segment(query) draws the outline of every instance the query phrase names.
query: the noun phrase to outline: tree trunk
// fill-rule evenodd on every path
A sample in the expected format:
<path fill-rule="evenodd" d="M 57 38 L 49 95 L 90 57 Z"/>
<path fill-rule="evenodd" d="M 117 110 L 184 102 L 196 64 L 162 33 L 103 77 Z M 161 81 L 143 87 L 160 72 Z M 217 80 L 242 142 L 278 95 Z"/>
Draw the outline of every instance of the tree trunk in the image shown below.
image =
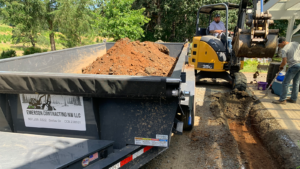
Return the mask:
<path fill-rule="evenodd" d="M 53 32 L 49 35 L 50 37 L 51 51 L 55 51 L 56 49 L 55 45 L 54 32 Z"/>
<path fill-rule="evenodd" d="M 35 43 L 31 41 L 33 47 L 35 47 Z"/>
<path fill-rule="evenodd" d="M 161 22 L 161 15 L 160 10 L 161 12 L 160 5 L 160 1 L 158 0 L 157 5 L 158 9 L 158 13 L 157 24 L 158 25 L 160 26 Z"/>
<path fill-rule="evenodd" d="M 49 21 L 48 19 L 49 29 L 51 32 L 52 33 L 48 36 L 50 37 L 51 51 L 55 51 L 56 50 L 55 43 L 54 35 L 53 28 L 53 21 L 50 19 Z"/>
<path fill-rule="evenodd" d="M 33 47 L 35 47 L 35 45 L 34 38 L 31 36 L 30 35 L 30 40 Z"/>

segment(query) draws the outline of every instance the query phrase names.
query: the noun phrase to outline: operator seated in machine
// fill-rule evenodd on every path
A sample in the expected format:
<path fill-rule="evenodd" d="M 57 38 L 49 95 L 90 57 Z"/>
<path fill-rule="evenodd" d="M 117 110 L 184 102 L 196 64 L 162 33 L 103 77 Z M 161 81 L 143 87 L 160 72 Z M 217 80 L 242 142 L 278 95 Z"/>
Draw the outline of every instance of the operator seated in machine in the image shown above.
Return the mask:
<path fill-rule="evenodd" d="M 221 39 L 221 41 L 222 41 L 224 45 L 225 43 L 223 42 L 226 38 L 225 34 L 226 30 L 224 23 L 221 21 L 220 21 L 221 19 L 220 14 L 215 14 L 214 21 L 210 23 L 209 27 L 209 31 L 211 35 L 215 36 L 217 38 Z M 230 49 L 232 48 L 231 41 L 232 41 L 230 37 L 228 37 L 228 44 Z M 233 34 L 233 32 L 229 31 L 228 32 L 229 34 Z"/>

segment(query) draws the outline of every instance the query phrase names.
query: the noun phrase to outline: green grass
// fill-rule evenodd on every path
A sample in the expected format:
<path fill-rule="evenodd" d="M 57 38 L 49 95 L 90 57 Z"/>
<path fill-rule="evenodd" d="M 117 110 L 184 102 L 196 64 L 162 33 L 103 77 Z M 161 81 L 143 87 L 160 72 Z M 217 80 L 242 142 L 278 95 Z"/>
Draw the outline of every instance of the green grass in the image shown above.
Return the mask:
<path fill-rule="evenodd" d="M 273 56 L 272 61 L 277 62 L 281 62 L 282 60 L 282 58 L 280 57 L 274 57 Z"/>
<path fill-rule="evenodd" d="M 0 32 L 6 32 L 4 33 L 8 32 L 11 32 L 12 30 L 12 28 L 8 27 L 0 26 Z"/>
<path fill-rule="evenodd" d="M 244 61 L 244 66 L 242 70 L 239 72 L 255 72 L 257 71 L 257 67 L 259 63 L 258 61 L 254 59 L 252 60 L 249 59 L 249 60 Z M 268 71 L 262 70 L 264 71 L 260 71 L 261 73 L 265 73 Z"/>
<path fill-rule="evenodd" d="M 4 24 L 0 24 L 0 52 L 6 51 L 11 49 L 16 51 L 18 57 L 19 56 L 23 56 L 23 53 L 24 49 L 25 49 L 32 46 L 32 44 L 30 43 L 23 43 L 13 44 L 12 39 L 12 30 L 14 29 L 9 26 Z M 47 50 L 50 51 L 51 49 L 49 34 L 48 30 L 44 32 L 40 33 L 40 35 L 37 41 L 36 47 L 42 48 L 43 51 Z M 55 38 L 56 46 L 56 50 L 60 50 L 65 48 L 60 42 L 59 38 Z M 60 33 L 55 33 L 58 34 Z"/>
<path fill-rule="evenodd" d="M 10 35 L 0 34 L 0 42 L 7 43 L 7 42 L 11 42 L 12 40 L 12 35 Z"/>
<path fill-rule="evenodd" d="M 16 51 L 18 57 L 19 56 L 23 56 L 23 50 L 27 48 L 32 46 L 32 44 L 30 43 L 23 43 L 23 42 L 15 44 L 12 42 L 14 42 L 12 38 L 12 32 L 13 28 L 7 25 L 3 24 L 2 20 L 0 18 L 0 54 L 4 51 L 11 50 L 11 49 Z M 39 32 L 37 40 L 36 47 L 40 48 L 44 51 L 46 50 L 51 51 L 50 39 L 49 36 L 50 31 L 44 31 L 40 33 Z M 98 39 L 98 43 L 102 42 L 102 37 L 89 38 L 89 36 L 87 35 L 82 37 L 82 42 L 81 46 L 86 45 L 95 44 L 97 39 Z M 68 48 L 63 45 L 64 41 L 63 40 L 59 38 L 60 32 L 56 32 L 55 35 L 55 42 L 56 50 L 67 49 L 65 48 Z M 113 42 L 113 39 L 110 38 L 107 42 Z"/>

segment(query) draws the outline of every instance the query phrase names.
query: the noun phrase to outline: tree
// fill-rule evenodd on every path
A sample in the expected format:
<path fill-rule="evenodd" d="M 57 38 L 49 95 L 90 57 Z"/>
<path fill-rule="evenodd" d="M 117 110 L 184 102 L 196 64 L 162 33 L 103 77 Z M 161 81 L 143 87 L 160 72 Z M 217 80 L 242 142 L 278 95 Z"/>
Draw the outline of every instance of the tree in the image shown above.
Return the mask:
<path fill-rule="evenodd" d="M 54 22 L 58 26 L 60 31 L 63 35 L 60 36 L 60 38 L 64 39 L 66 43 L 64 45 L 68 47 L 72 47 L 77 46 L 77 45 L 82 43 L 82 35 L 86 34 L 92 31 L 91 23 L 93 19 L 92 16 L 92 9 L 89 7 L 93 6 L 93 1 L 89 0 L 57 0 L 58 8 L 52 13 L 55 17 Z"/>
<path fill-rule="evenodd" d="M 4 22 L 9 23 L 7 24 L 12 24 L 15 26 L 13 32 L 12 30 L 14 40 L 18 42 L 29 42 L 31 43 L 33 47 L 35 47 L 37 39 L 37 33 L 41 30 L 41 26 L 39 22 L 35 22 L 39 20 L 42 13 L 42 5 L 41 1 L 37 0 L 18 1 L 8 0 L 4 0 L 3 2 L 5 7 L 1 8 L 1 13 L 4 17 Z"/>
<path fill-rule="evenodd" d="M 144 36 L 144 31 L 142 28 L 143 25 L 149 22 L 149 19 L 143 15 L 145 8 L 133 9 L 131 8 L 134 0 L 106 0 L 100 9 L 95 12 L 94 15 L 96 18 L 94 25 L 95 29 L 99 31 L 100 36 L 107 37 L 111 37 L 115 39 L 113 40 L 118 40 L 122 38 L 128 37 L 130 39 L 137 40 Z"/>
<path fill-rule="evenodd" d="M 133 9 L 137 9 L 144 8 L 146 9 L 144 13 L 147 17 L 151 18 L 151 21 L 144 26 L 145 36 L 144 40 L 156 41 L 157 40 L 181 42 L 187 39 L 191 40 L 196 30 L 196 24 L 197 12 L 200 7 L 204 5 L 220 3 L 221 2 L 228 2 L 228 0 L 188 0 L 190 1 L 182 0 L 136 0 L 133 5 Z M 237 14 L 238 10 L 234 10 L 229 12 L 229 29 L 233 30 L 236 25 L 237 19 Z M 209 21 L 208 16 L 200 15 L 199 23 L 201 27 L 205 27 L 205 28 L 209 25 Z M 230 3 L 234 3 L 239 4 L 241 0 L 231 0 Z M 222 15 L 222 21 L 225 22 L 225 12 L 220 12 Z"/>
<path fill-rule="evenodd" d="M 43 1 L 44 5 L 43 17 L 41 21 L 42 23 L 43 21 L 43 25 L 47 25 L 46 26 L 50 32 L 49 34 L 51 49 L 51 51 L 55 51 L 56 49 L 55 42 L 55 38 L 54 29 L 57 28 L 57 27 L 54 22 L 55 17 L 59 17 L 60 16 L 56 16 L 52 13 L 57 10 L 57 2 L 54 0 L 45 0 Z"/>
<path fill-rule="evenodd" d="M 56 50 L 55 41 L 55 31 L 59 28 L 61 32 L 69 43 L 68 47 L 72 47 L 77 45 L 81 43 L 81 36 L 89 31 L 91 27 L 90 18 L 92 10 L 91 6 L 94 6 L 94 0 L 25 0 L 27 1 L 21 0 L 17 1 L 11 0 L 3 0 L 4 4 L 0 3 L 2 5 L 1 12 L 5 19 L 6 23 L 10 23 L 16 26 L 13 31 L 13 35 L 18 41 L 22 40 L 24 42 L 30 41 L 33 47 L 36 45 L 37 39 L 37 34 L 45 30 L 49 31 L 49 35 L 51 48 L 52 51 Z"/>
<path fill-rule="evenodd" d="M 288 22 L 288 20 L 274 20 L 274 25 L 270 26 L 270 29 L 279 29 L 279 36 L 281 36 L 285 37 L 287 32 Z M 295 20 L 294 27 L 293 26 L 294 30 L 300 23 L 300 20 Z M 297 31 L 296 33 L 294 34 L 297 34 Z M 299 33 L 299 30 L 298 32 Z"/>
<path fill-rule="evenodd" d="M 41 32 L 45 29 L 50 29 L 50 38 L 51 50 L 55 50 L 55 45 L 53 29 L 54 29 L 53 21 L 55 16 L 51 13 L 57 8 L 56 5 L 57 4 L 55 0 L 27 0 L 25 1 L 21 0 L 17 1 L 9 0 L 3 0 L 4 4 L 5 4 L 1 12 L 5 19 L 6 23 L 9 23 L 15 25 L 13 32 L 13 36 L 17 39 L 17 42 L 21 40 L 26 42 L 26 39 L 29 39 L 34 48 L 37 40 L 37 33 Z"/>

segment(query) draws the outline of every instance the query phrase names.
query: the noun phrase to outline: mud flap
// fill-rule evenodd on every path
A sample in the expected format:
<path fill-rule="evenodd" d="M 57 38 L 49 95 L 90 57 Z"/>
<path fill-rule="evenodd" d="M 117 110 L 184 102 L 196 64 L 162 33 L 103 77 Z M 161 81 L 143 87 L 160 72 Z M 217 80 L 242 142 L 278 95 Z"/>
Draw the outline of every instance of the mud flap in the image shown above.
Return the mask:
<path fill-rule="evenodd" d="M 182 135 L 183 131 L 183 122 L 179 120 L 176 118 L 174 118 L 174 124 L 172 129 L 172 133 L 179 135 Z"/>

